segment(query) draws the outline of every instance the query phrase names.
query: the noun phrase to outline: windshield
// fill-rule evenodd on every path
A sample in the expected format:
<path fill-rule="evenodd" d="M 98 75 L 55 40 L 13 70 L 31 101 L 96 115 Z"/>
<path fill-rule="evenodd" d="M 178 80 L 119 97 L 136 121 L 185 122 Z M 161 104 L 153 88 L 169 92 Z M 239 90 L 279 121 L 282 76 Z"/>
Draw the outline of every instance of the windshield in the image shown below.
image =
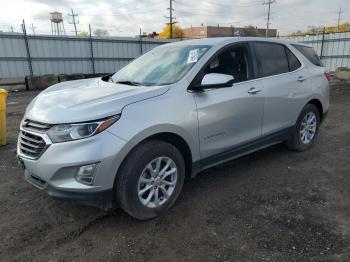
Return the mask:
<path fill-rule="evenodd" d="M 192 46 L 167 46 L 156 48 L 136 59 L 112 76 L 112 81 L 116 83 L 120 83 L 132 85 L 142 85 L 146 86 L 159 85 L 166 85 L 174 83 L 183 78 L 184 76 L 203 55 L 209 50 L 210 46 L 190 45 Z"/>

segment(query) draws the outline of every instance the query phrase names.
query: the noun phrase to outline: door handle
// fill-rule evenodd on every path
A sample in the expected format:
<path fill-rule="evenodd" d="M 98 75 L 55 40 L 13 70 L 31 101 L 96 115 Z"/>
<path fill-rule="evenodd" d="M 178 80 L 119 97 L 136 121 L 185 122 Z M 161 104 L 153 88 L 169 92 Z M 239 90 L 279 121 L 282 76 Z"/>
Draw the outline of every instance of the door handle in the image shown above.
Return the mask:
<path fill-rule="evenodd" d="M 261 91 L 263 90 L 261 88 L 257 88 L 253 87 L 249 89 L 248 92 L 250 94 L 256 94 L 260 92 Z"/>
<path fill-rule="evenodd" d="M 297 81 L 302 82 L 306 80 L 307 78 L 303 76 L 299 76 L 297 80 Z"/>

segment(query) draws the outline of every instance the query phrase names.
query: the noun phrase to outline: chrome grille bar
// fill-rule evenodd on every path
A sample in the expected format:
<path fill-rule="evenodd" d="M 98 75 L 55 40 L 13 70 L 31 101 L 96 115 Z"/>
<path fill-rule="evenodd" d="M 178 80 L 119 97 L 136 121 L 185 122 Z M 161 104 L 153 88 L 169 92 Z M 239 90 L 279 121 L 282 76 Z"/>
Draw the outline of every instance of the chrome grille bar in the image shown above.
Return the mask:
<path fill-rule="evenodd" d="M 24 142 L 26 141 L 24 140 L 26 139 L 22 138 L 21 143 L 22 146 L 25 146 L 29 148 L 42 149 L 46 146 L 45 145 L 44 143 L 39 143 L 43 145 L 41 146 L 37 145 L 33 143 Z"/>
<path fill-rule="evenodd" d="M 49 129 L 52 125 L 48 124 L 41 123 L 29 120 L 30 119 L 25 119 L 22 124 L 22 127 L 25 129 L 31 130 L 33 131 L 44 132 Z"/>
<path fill-rule="evenodd" d="M 38 159 L 43 153 L 47 148 L 51 142 L 45 133 L 45 131 L 49 129 L 51 125 L 40 123 L 26 119 L 22 123 L 18 141 L 18 153 L 22 156 L 31 159 Z"/>
<path fill-rule="evenodd" d="M 35 140 L 35 139 L 28 136 L 24 136 L 21 132 L 20 135 L 20 137 L 25 140 L 35 143 L 43 143 L 39 140 Z M 24 130 L 23 132 L 25 133 Z"/>

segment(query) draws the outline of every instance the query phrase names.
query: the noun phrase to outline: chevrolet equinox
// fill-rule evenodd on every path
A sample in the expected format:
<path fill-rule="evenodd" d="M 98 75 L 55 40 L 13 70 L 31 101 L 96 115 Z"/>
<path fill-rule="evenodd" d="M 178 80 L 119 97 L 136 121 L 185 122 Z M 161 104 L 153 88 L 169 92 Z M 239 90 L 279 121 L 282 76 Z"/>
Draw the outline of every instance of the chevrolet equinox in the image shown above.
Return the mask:
<path fill-rule="evenodd" d="M 136 59 L 116 73 L 100 78 L 72 81 L 55 84 L 42 92 L 29 104 L 21 123 L 17 149 L 19 163 L 24 168 L 25 178 L 32 185 L 47 192 L 53 198 L 70 200 L 107 209 L 118 206 L 136 219 L 149 219 L 157 216 L 172 206 L 178 197 L 186 178 L 191 178 L 202 170 L 277 143 L 285 143 L 288 148 L 298 151 L 308 150 L 314 143 L 321 123 L 327 114 L 329 106 L 329 74 L 324 68 L 312 47 L 303 44 L 257 38 L 214 38 L 174 42 L 157 47 Z"/>

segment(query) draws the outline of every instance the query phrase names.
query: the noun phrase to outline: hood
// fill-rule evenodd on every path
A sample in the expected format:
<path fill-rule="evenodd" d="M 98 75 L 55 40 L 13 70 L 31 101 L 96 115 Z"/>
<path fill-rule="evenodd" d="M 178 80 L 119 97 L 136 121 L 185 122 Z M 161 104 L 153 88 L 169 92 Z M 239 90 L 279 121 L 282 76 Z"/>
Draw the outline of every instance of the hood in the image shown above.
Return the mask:
<path fill-rule="evenodd" d="M 161 95 L 165 93 L 169 88 L 165 86 L 154 86 L 150 87 L 125 85 L 106 82 L 99 78 L 64 82 L 54 85 L 40 93 L 29 105 L 26 110 L 26 118 L 43 123 L 54 124 L 80 122 L 94 120 L 114 115 L 119 114 L 126 105 Z"/>

